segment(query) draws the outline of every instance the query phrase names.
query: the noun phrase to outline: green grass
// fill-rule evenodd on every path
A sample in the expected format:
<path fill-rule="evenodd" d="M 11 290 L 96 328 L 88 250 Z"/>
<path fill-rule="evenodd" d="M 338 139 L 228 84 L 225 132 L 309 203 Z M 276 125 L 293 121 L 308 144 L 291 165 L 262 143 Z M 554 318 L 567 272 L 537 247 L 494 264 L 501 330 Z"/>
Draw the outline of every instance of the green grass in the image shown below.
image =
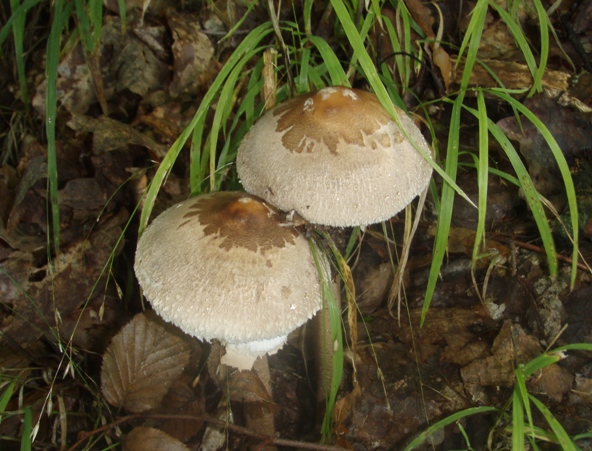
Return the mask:
<path fill-rule="evenodd" d="M 584 343 L 562 346 L 544 353 L 524 365 L 520 365 L 515 371 L 516 382 L 507 409 L 499 409 L 487 406 L 470 408 L 455 413 L 444 418 L 433 424 L 415 438 L 405 447 L 405 451 L 409 451 L 423 444 L 434 432 L 457 422 L 463 418 L 473 415 L 484 414 L 495 414 L 498 418 L 497 425 L 507 422 L 511 425 L 503 431 L 511 436 L 511 449 L 515 451 L 524 450 L 527 440 L 536 450 L 538 442 L 549 442 L 558 446 L 563 450 L 575 451 L 579 449 L 575 443 L 579 439 L 588 437 L 580 436 L 570 437 L 560 423 L 545 404 L 528 392 L 527 380 L 537 372 L 551 365 L 555 364 L 565 357 L 565 352 L 576 350 L 592 351 L 592 344 Z M 548 428 L 544 428 L 534 424 L 532 410 L 534 406 L 546 421 Z M 471 448 L 468 442 L 466 450 Z"/>

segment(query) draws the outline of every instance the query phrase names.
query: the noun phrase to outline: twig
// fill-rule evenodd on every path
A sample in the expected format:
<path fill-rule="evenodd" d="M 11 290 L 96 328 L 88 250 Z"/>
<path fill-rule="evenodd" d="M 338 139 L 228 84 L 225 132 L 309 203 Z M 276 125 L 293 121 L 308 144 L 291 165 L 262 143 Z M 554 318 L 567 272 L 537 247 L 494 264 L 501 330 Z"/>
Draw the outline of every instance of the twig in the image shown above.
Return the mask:
<path fill-rule="evenodd" d="M 544 249 L 539 246 L 509 238 L 501 238 L 500 241 L 505 241 L 508 243 L 512 243 L 519 247 L 536 252 L 542 254 L 546 253 Z M 570 264 L 574 263 L 572 259 L 561 254 L 556 254 L 558 260 Z M 589 271 L 589 268 L 585 264 L 578 262 L 577 267 L 585 271 Z"/>
<path fill-rule="evenodd" d="M 275 438 L 253 432 L 244 427 L 238 426 L 208 415 L 197 416 L 191 415 L 142 414 L 134 414 L 122 417 L 102 427 L 89 431 L 80 433 L 78 441 L 67 450 L 73 451 L 86 440 L 94 435 L 108 430 L 120 424 L 141 418 L 162 419 L 191 420 L 202 420 L 240 434 L 254 438 L 261 441 L 265 446 L 270 445 L 284 446 L 302 449 L 325 451 L 341 451 L 343 448 L 336 446 L 292 440 Z"/>

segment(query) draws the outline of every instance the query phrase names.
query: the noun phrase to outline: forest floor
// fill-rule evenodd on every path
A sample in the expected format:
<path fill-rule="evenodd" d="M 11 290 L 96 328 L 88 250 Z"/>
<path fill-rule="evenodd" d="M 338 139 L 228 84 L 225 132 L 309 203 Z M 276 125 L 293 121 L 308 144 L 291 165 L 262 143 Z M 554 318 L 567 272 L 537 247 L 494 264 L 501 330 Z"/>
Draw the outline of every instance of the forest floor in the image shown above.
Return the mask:
<path fill-rule="evenodd" d="M 218 42 L 235 22 L 222 2 L 176 10 L 162 0 L 143 13 L 129 2 L 125 30 L 113 2 L 106 2 L 98 58 L 90 69 L 82 47 L 75 38 L 62 45 L 57 86 L 56 156 L 59 187 L 60 250 L 48 252 L 48 150 L 43 129 L 46 95 L 44 52 L 48 24 L 41 21 L 49 6 L 37 6 L 28 18 L 40 25 L 27 36 L 27 82 L 31 98 L 25 105 L 8 48 L 0 72 L 0 138 L 2 145 L 0 184 L 0 449 L 19 449 L 28 424 L 34 427 L 33 449 L 104 449 L 124 441 L 127 449 L 235 449 L 259 443 L 321 449 L 310 334 L 303 330 L 270 360 L 273 394 L 268 398 L 249 377 L 235 383 L 255 394 L 247 399 L 220 383 L 209 354 L 213 346 L 173 332 L 184 369 L 169 380 L 129 388 L 137 398 L 117 401 L 109 392 L 103 359 L 110 343 L 126 341 L 121 328 L 140 317 L 148 338 L 142 343 L 120 344 L 123 355 L 149 354 L 146 343 L 167 328 L 152 316 L 139 313 L 150 307 L 141 297 L 133 267 L 143 197 L 167 151 L 189 123 L 214 78 L 245 34 L 267 20 L 266 8 L 255 7 L 231 38 Z M 510 449 L 512 445 L 512 405 L 517 369 L 553 348 L 574 343 L 592 343 L 592 258 L 592 2 L 565 1 L 550 17 L 560 40 L 552 43 L 544 93 L 517 96 L 548 127 L 567 159 L 575 185 L 580 216 L 580 259 L 574 286 L 571 282 L 571 244 L 559 221 L 567 222 L 565 190 L 554 159 L 538 128 L 495 98 L 486 98 L 489 116 L 518 148 L 535 186 L 560 211 L 559 219 L 549 213 L 559 260 L 558 275 L 550 277 L 546 252 L 520 188 L 495 174 L 489 176 L 486 225 L 486 251 L 473 266 L 472 256 L 479 211 L 456 195 L 445 259 L 425 321 L 420 325 L 433 252 L 438 200 L 429 195 L 406 265 L 403 304 L 389 307 L 394 273 L 390 256 L 402 250 L 404 214 L 360 232 L 346 229 L 336 233 L 346 243 L 353 232 L 358 244 L 350 259 L 358 306 L 357 347 L 345 351 L 344 373 L 336 401 L 330 444 L 347 449 L 400 449 L 433 423 L 465 409 L 490 406 L 495 410 L 465 417 L 429 435 L 431 449 Z M 582 449 L 592 449 L 592 395 L 592 362 L 589 352 L 571 351 L 526 379 L 527 392 L 541 400 L 571 438 L 583 434 L 577 444 Z M 511 88 L 528 88 L 530 80 L 515 42 L 497 14 L 489 12 L 478 57 L 495 63 L 496 74 Z M 414 86 L 418 96 L 431 102 L 427 109 L 439 149 L 446 149 L 452 104 L 436 100 L 460 85 L 460 75 L 437 76 L 439 65 L 428 71 L 418 71 Z M 458 186 L 476 203 L 479 191 L 471 154 L 478 146 L 478 121 L 468 113 L 461 116 Z M 181 152 L 156 201 L 152 217 L 190 195 L 188 144 Z M 448 38 L 458 46 L 470 14 L 447 0 L 438 3 Z M 342 48 L 334 14 L 325 2 L 315 2 L 315 32 L 336 49 Z M 265 440 L 245 429 L 242 419 L 252 407 L 275 414 L 276 436 Z M 537 441 L 556 442 L 558 436 L 541 410 L 532 409 Z M 512 174 L 512 167 L 499 145 L 490 143 L 490 168 Z M 406 1 L 416 21 L 437 21 L 437 9 L 422 9 Z M 536 41 L 539 32 L 527 8 L 523 13 L 524 34 Z M 227 190 L 240 189 L 233 166 L 229 164 L 222 185 Z M 299 1 L 284 5 L 279 18 L 289 19 L 301 6 Z M 474 70 L 471 86 L 491 85 L 487 74 Z M 354 87 L 368 89 L 363 80 L 354 79 Z M 576 65 L 570 68 L 558 43 Z M 440 189 L 443 181 L 435 175 L 435 189 Z M 235 96 L 241 99 L 246 90 L 236 89 Z M 411 94 L 403 100 L 416 107 Z M 99 89 L 92 68 L 102 79 Z M 245 13 L 237 3 L 236 18 Z M 350 345 L 352 332 L 344 326 Z M 381 34 L 374 28 L 374 43 Z"/>

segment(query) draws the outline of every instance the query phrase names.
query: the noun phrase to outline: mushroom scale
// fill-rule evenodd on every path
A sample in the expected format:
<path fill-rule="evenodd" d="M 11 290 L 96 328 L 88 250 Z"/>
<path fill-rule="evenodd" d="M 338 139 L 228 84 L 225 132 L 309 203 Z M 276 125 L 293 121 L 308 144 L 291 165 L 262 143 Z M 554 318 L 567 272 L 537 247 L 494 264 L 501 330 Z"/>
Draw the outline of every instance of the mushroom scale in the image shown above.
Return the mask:
<path fill-rule="evenodd" d="M 257 356 L 276 352 L 286 341 L 288 334 L 307 320 L 321 307 L 321 292 L 320 281 L 308 241 L 292 226 L 281 221 L 278 210 L 252 195 L 233 192 L 218 192 L 195 197 L 175 205 L 156 218 L 141 237 L 136 251 L 135 272 L 144 293 L 157 313 L 189 334 L 204 340 L 218 339 L 227 345 L 226 363 L 244 369 L 249 368 Z"/>
<path fill-rule="evenodd" d="M 373 93 L 341 87 L 329 87 L 317 92 L 298 96 L 279 105 L 260 118 L 247 134 L 239 147 L 237 158 L 238 175 L 246 191 L 259 196 L 284 211 L 294 210 L 310 222 L 334 226 L 361 226 L 382 221 L 394 216 L 426 187 L 431 177 L 432 167 L 408 140 Z M 403 111 L 399 110 L 399 119 L 409 137 L 429 155 L 430 150 L 419 129 Z"/>

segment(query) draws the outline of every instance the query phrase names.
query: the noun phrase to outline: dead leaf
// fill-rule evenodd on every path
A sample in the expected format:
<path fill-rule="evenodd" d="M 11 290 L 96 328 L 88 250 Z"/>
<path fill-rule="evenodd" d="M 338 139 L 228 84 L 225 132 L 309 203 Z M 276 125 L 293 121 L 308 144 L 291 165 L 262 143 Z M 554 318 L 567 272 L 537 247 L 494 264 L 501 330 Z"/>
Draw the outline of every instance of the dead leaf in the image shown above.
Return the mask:
<path fill-rule="evenodd" d="M 514 324 L 510 321 L 505 321 L 492 346 L 492 356 L 476 360 L 461 369 L 462 378 L 466 384 L 475 384 L 485 386 L 504 386 L 508 387 L 514 385 L 514 370 L 517 365 L 526 363 L 543 352 L 537 339 L 533 336 L 526 333 L 518 324 Z"/>
<path fill-rule="evenodd" d="M 506 88 L 519 89 L 523 89 L 532 85 L 533 81 L 531 72 L 526 64 L 513 61 L 501 61 L 490 59 L 482 59 L 480 64 L 474 64 L 469 81 L 469 87 L 477 86 L 487 88 L 499 88 L 499 82 L 491 76 L 493 72 Z M 544 73 L 541 82 L 542 86 L 550 92 L 559 93 L 566 92 L 570 84 L 571 76 L 568 72 L 548 69 Z M 464 70 L 464 60 L 452 60 L 456 67 L 453 73 L 452 86 L 456 87 L 460 86 Z M 485 65 L 489 71 L 484 67 Z"/>
<path fill-rule="evenodd" d="M 165 157 L 168 147 L 158 143 L 147 135 L 137 130 L 131 126 L 112 119 L 103 115 L 97 119 L 81 115 L 74 115 L 68 123 L 69 127 L 75 130 L 93 133 L 93 153 L 96 155 L 106 152 L 124 149 L 130 144 L 142 146 L 151 150 L 160 157 Z"/>
<path fill-rule="evenodd" d="M 202 412 L 201 401 L 195 394 L 191 387 L 184 382 L 174 381 L 166 397 L 166 403 L 162 409 L 163 413 L 167 413 L 179 415 L 189 415 L 195 417 L 195 419 L 172 419 L 165 422 L 162 426 L 163 430 L 172 436 L 184 442 L 186 442 L 196 435 L 201 430 L 203 423 L 201 416 Z"/>
<path fill-rule="evenodd" d="M 136 427 L 129 433 L 127 435 L 123 443 L 123 451 L 190 451 L 183 443 L 164 432 L 158 429 L 150 427 Z"/>
<path fill-rule="evenodd" d="M 540 372 L 534 374 L 534 378 L 530 384 L 529 392 L 536 394 L 541 394 L 547 396 L 551 401 L 560 402 L 565 394 L 569 392 L 572 387 L 574 376 L 567 370 L 555 364 L 543 368 Z"/>
<path fill-rule="evenodd" d="M 174 12 L 169 14 L 168 21 L 174 40 L 172 47 L 174 58 L 174 69 L 173 80 L 170 86 L 169 91 L 172 97 L 177 97 L 182 94 L 195 94 L 206 81 L 211 68 L 211 63 L 214 53 L 214 48 L 209 38 L 201 30 L 198 17 L 192 14 Z"/>
<path fill-rule="evenodd" d="M 440 71 L 446 92 L 448 90 L 451 79 L 452 65 L 448 53 L 440 46 L 440 42 L 436 41 L 437 37 L 433 30 L 434 20 L 430 10 L 424 3 L 419 0 L 406 0 L 406 3 L 413 18 L 418 24 L 429 40 L 427 46 L 431 49 L 432 55 L 432 62 Z"/>
<path fill-rule="evenodd" d="M 33 253 L 21 252 L 13 252 L 8 260 L 1 262 L 5 271 L 0 272 L 0 290 L 3 294 L 0 302 L 6 313 L 0 317 L 0 329 L 8 336 L 22 345 L 34 342 L 44 334 L 54 339 L 56 334 L 54 329 L 60 326 L 59 316 L 66 317 L 85 302 L 90 302 L 95 298 L 102 298 L 105 292 L 97 287 L 104 286 L 106 274 L 104 269 L 111 256 L 120 252 L 117 243 L 122 233 L 119 225 L 127 220 L 127 212 L 121 210 L 118 214 L 101 223 L 86 237 L 78 238 L 63 248 L 50 264 L 43 264 Z"/>
<path fill-rule="evenodd" d="M 131 412 L 142 412 L 156 407 L 160 402 L 169 389 L 175 378 L 179 376 L 189 361 L 189 349 L 187 343 L 177 336 L 172 334 L 155 322 L 149 321 L 144 314 L 139 314 L 116 335 L 104 355 L 101 377 L 102 391 L 108 402 L 117 407 L 122 407 Z"/>
<path fill-rule="evenodd" d="M 162 87 L 169 73 L 167 63 L 163 60 L 159 59 L 153 47 L 160 49 L 161 45 L 157 45 L 137 36 L 142 34 L 137 32 L 133 34 L 130 30 L 123 38 L 121 34 L 121 20 L 117 17 L 107 15 L 103 26 L 102 43 L 102 52 L 110 54 L 109 70 L 116 93 L 128 90 L 142 97 L 149 93 Z M 162 25 L 149 26 L 147 23 L 138 25 L 139 19 L 135 13 L 126 19 L 129 30 L 135 27 L 144 29 L 144 34 L 150 35 L 155 43 L 160 43 L 165 40 L 166 28 Z"/>

